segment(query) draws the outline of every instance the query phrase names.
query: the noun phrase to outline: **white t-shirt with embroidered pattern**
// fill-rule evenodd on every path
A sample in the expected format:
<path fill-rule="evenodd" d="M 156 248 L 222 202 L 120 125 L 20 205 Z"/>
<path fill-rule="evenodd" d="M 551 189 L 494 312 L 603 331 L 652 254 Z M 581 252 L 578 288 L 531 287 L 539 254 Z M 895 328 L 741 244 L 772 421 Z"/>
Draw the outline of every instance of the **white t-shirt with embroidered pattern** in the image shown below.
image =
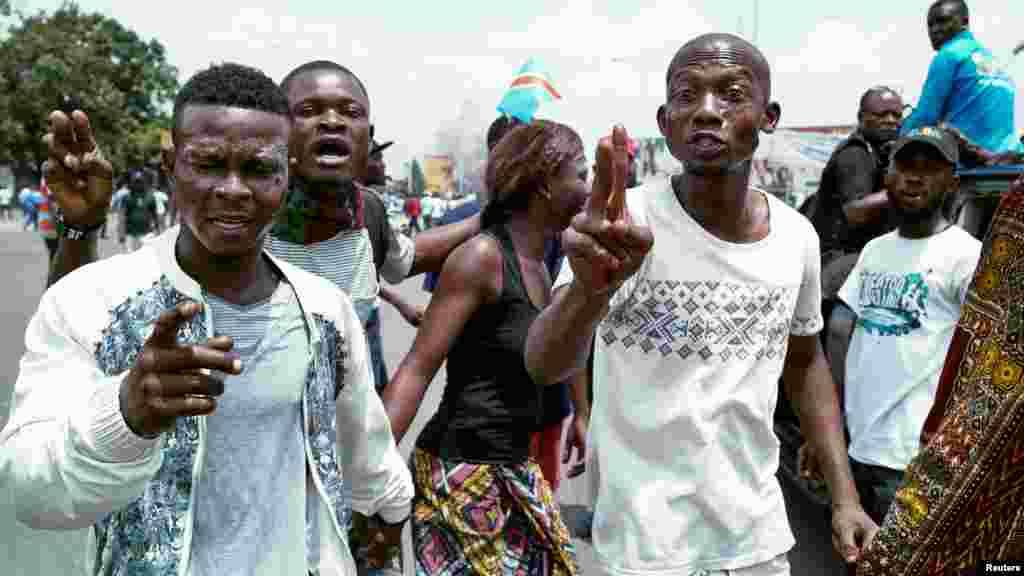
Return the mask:
<path fill-rule="evenodd" d="M 676 575 L 698 570 L 734 569 L 766 562 L 789 550 L 794 543 L 777 474 L 780 447 L 772 423 L 789 335 L 815 335 L 821 328 L 819 242 L 812 225 L 796 211 L 769 195 L 770 233 L 764 240 L 747 244 L 728 243 L 710 235 L 683 210 L 666 177 L 627 193 L 629 211 L 636 222 L 651 227 L 656 242 L 641 268 L 613 297 L 611 312 L 597 328 L 591 433 L 596 461 L 593 539 L 602 573 L 617 575 Z M 555 289 L 572 282 L 572 267 L 563 265 Z"/>

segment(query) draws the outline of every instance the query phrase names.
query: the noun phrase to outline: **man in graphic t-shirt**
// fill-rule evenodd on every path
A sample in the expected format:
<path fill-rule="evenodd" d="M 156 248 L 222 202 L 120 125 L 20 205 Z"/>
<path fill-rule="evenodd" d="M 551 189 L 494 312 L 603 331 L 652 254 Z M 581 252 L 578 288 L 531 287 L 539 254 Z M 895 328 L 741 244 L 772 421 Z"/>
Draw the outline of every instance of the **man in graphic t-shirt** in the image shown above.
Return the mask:
<path fill-rule="evenodd" d="M 899 228 L 868 243 L 839 294 L 841 300 L 836 313 L 853 316 L 855 323 L 846 358 L 845 408 L 850 434 L 849 452 L 853 474 L 867 512 L 881 524 L 902 481 L 904 470 L 920 447 L 920 431 L 931 408 L 948 349 L 958 321 L 961 307 L 980 257 L 981 242 L 948 220 L 943 209 L 948 197 L 956 193 L 959 184 L 953 170 L 958 160 L 958 144 L 954 136 L 933 127 L 916 130 L 895 145 L 893 157 L 895 177 L 889 191 L 892 207 L 902 220 Z"/>

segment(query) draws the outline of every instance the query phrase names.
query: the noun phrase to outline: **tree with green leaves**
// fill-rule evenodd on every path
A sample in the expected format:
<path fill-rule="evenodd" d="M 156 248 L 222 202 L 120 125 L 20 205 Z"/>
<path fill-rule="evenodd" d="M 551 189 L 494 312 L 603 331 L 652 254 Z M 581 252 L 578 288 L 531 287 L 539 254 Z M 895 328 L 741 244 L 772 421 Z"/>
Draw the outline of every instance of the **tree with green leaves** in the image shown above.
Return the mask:
<path fill-rule="evenodd" d="M 423 195 L 425 190 L 426 182 L 425 176 L 417 160 L 413 158 L 411 166 L 410 182 L 411 194 L 413 196 L 418 197 Z"/>
<path fill-rule="evenodd" d="M 159 130 L 170 126 L 169 105 L 178 89 L 177 70 L 167 62 L 165 48 L 156 40 L 145 41 L 117 21 L 97 13 L 84 13 L 76 4 L 67 2 L 51 14 L 42 11 L 32 16 L 14 12 L 15 22 L 0 41 L 0 164 L 11 163 L 17 172 L 36 171 L 47 154 L 39 138 L 46 132 L 47 115 L 68 97 L 87 113 L 104 152 L 117 171 L 153 161 L 160 156 Z"/>

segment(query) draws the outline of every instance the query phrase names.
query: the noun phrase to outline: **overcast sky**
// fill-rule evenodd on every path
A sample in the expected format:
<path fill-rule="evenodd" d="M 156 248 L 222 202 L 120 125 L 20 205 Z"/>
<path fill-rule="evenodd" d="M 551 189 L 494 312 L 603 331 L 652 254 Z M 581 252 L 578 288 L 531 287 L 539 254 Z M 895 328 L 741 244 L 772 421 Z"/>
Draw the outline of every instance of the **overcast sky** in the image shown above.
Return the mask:
<path fill-rule="evenodd" d="M 664 75 L 670 58 L 682 43 L 698 34 L 711 31 L 733 32 L 752 39 L 755 33 L 754 0 L 518 0 L 514 3 L 467 0 L 350 2 L 345 0 L 242 3 L 188 0 L 153 3 L 130 0 L 82 0 L 79 6 L 112 16 L 147 39 L 156 38 L 167 48 L 169 60 L 180 69 L 180 81 L 213 62 L 232 61 L 259 67 L 278 81 L 296 65 L 314 59 L 332 59 L 353 69 L 367 85 L 378 137 L 397 141 L 385 154 L 394 177 L 409 157 L 432 153 L 438 126 L 456 123 L 461 111 L 465 128 L 485 131 L 512 76 L 528 57 L 535 56 L 545 63 L 564 101 L 543 107 L 540 115 L 570 124 L 582 134 L 590 156 L 597 138 L 619 121 L 637 136 L 656 136 L 655 111 L 664 98 Z M 910 102 L 916 101 L 933 53 L 925 32 L 925 17 L 930 0 L 761 0 L 755 40 L 772 65 L 774 97 L 783 105 L 782 126 L 854 123 L 858 95 L 870 85 L 887 84 L 901 91 Z M 980 41 L 1009 62 L 1013 45 L 1024 39 L 1024 0 L 972 0 L 971 27 Z M 13 5 L 29 11 L 56 8 L 60 0 L 13 0 Z M 1024 54 L 1010 64 L 1017 82 L 1024 81 Z M 1024 95 L 1018 95 L 1017 124 L 1024 127 Z"/>

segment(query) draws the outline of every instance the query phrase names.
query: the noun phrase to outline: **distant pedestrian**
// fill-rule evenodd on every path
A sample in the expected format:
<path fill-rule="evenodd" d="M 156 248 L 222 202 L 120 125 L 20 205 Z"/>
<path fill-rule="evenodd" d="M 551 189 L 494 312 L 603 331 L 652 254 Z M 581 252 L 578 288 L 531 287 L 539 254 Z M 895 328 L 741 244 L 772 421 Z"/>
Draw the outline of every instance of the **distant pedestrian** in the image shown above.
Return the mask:
<path fill-rule="evenodd" d="M 13 218 L 13 211 L 14 191 L 12 187 L 0 186 L 0 221 L 7 221 Z"/>
<path fill-rule="evenodd" d="M 50 195 L 45 179 L 42 179 L 38 193 L 33 196 L 33 200 L 36 210 L 37 229 L 40 233 L 44 241 L 47 250 L 48 258 L 48 263 L 52 262 L 57 250 L 58 244 L 58 238 L 56 224 L 54 217 Z"/>
<path fill-rule="evenodd" d="M 424 229 L 431 229 L 436 223 L 434 219 L 434 205 L 435 199 L 428 194 L 424 194 L 420 200 L 422 221 L 423 220 Z"/>
<path fill-rule="evenodd" d="M 20 192 L 18 198 L 18 202 L 24 216 L 24 230 L 30 229 L 35 230 L 37 226 L 37 210 L 35 201 L 36 191 L 29 187 L 25 187 Z"/>
<path fill-rule="evenodd" d="M 140 170 L 136 170 L 129 175 L 128 182 L 129 194 L 124 197 L 120 213 L 119 240 L 121 245 L 125 247 L 127 252 L 133 252 L 141 247 L 143 238 L 151 234 L 160 232 L 161 228 L 157 200 L 153 192 L 149 189 L 145 173 Z"/>
<path fill-rule="evenodd" d="M 404 209 L 405 214 L 408 218 L 410 223 L 410 231 L 412 235 L 414 235 L 422 231 L 423 228 L 421 222 L 421 203 L 418 197 L 414 196 L 410 196 L 405 200 Z"/>

